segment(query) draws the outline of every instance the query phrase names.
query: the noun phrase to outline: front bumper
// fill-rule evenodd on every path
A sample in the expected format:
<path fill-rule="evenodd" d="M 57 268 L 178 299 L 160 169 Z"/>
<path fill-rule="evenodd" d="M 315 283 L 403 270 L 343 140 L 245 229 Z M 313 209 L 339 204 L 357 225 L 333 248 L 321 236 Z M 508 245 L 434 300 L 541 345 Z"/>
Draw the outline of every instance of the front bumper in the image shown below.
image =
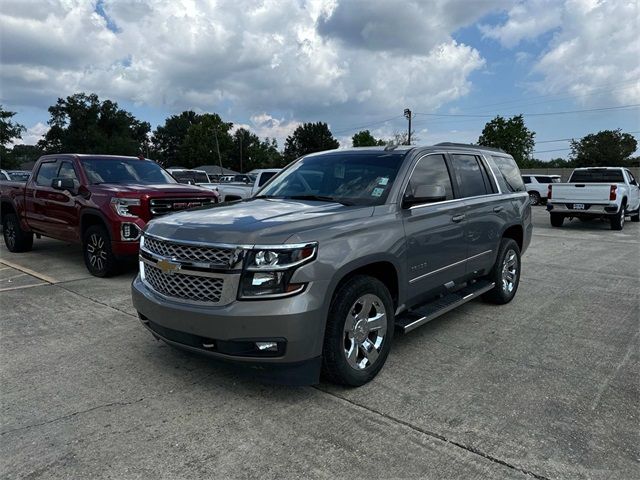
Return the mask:
<path fill-rule="evenodd" d="M 132 297 L 134 306 L 141 317 L 142 323 L 156 337 L 176 346 L 205 354 L 211 357 L 244 365 L 253 371 L 258 365 L 265 375 L 272 374 L 270 380 L 298 384 L 310 384 L 318 381 L 325 322 L 327 312 L 324 297 L 329 282 L 312 282 L 303 293 L 290 298 L 248 301 L 236 301 L 224 306 L 202 306 L 182 303 L 160 297 L 146 286 L 138 276 L 132 283 Z M 282 346 L 277 355 L 246 349 L 247 345 L 253 344 L 258 341 L 278 341 Z"/>

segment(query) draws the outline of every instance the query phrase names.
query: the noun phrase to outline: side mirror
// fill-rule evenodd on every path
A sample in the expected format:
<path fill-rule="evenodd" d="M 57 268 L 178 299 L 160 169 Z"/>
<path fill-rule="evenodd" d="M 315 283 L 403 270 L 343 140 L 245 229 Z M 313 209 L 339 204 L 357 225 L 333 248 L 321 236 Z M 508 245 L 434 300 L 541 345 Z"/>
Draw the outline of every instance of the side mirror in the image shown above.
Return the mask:
<path fill-rule="evenodd" d="M 415 205 L 422 204 L 432 203 L 446 200 L 446 193 L 445 188 L 441 185 L 419 185 L 415 188 L 413 196 L 405 196 L 403 203 L 403 207 L 408 208 Z"/>
<path fill-rule="evenodd" d="M 54 178 L 51 185 L 54 189 L 62 191 L 68 191 L 74 195 L 76 191 L 76 186 L 75 181 L 71 178 Z"/>

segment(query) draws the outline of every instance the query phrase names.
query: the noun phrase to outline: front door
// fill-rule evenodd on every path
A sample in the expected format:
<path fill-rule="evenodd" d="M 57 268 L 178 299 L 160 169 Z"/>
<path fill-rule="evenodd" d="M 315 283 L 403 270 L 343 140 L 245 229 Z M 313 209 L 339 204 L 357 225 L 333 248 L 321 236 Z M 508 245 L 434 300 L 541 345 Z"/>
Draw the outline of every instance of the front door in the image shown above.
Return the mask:
<path fill-rule="evenodd" d="M 53 159 L 42 162 L 34 176 L 32 181 L 28 182 L 25 191 L 25 213 L 27 222 L 30 228 L 36 232 L 40 232 L 49 236 L 54 236 L 57 230 L 48 213 L 47 199 L 56 191 L 52 187 L 52 180 L 57 176 L 58 161 Z"/>
<path fill-rule="evenodd" d="M 62 240 L 73 241 L 78 241 L 78 233 L 79 212 L 74 192 L 55 190 L 49 193 L 46 202 L 48 215 L 51 220 L 51 227 L 55 229 L 51 235 Z M 61 160 L 56 178 L 69 178 L 73 180 L 77 189 L 79 182 L 73 164 L 70 160 Z"/>
<path fill-rule="evenodd" d="M 403 220 L 406 238 L 408 285 L 408 304 L 425 299 L 443 288 L 444 284 L 464 276 L 467 251 L 464 235 L 465 219 L 464 220 L 465 205 L 463 201 L 455 200 L 450 176 L 444 154 L 429 154 L 420 158 L 414 168 L 405 192 L 405 197 L 411 197 L 417 185 L 442 185 L 446 193 L 446 199 L 442 201 L 417 205 L 403 209 Z"/>

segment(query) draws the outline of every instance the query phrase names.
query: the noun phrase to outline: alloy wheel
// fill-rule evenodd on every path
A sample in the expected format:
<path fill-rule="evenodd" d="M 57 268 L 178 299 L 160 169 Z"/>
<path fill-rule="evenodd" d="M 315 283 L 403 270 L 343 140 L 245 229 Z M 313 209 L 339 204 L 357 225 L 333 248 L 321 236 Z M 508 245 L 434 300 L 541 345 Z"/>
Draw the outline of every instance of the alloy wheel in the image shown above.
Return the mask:
<path fill-rule="evenodd" d="M 518 259 L 515 251 L 511 249 L 507 251 L 504 259 L 502 269 L 502 285 L 503 291 L 507 293 L 511 293 L 515 289 L 518 273 Z"/>
<path fill-rule="evenodd" d="M 374 365 L 381 351 L 387 329 L 387 313 L 383 301 L 377 296 L 373 294 L 365 294 L 358 298 L 350 309 L 344 325 L 344 353 L 348 363 L 354 370 L 364 370 Z"/>
<path fill-rule="evenodd" d="M 4 226 L 4 233 L 6 242 L 9 249 L 12 250 L 15 248 L 17 232 L 16 231 L 16 227 L 12 221 L 8 220 Z"/>
<path fill-rule="evenodd" d="M 107 253 L 105 249 L 105 241 L 103 237 L 95 233 L 90 236 L 87 246 L 87 251 L 89 259 L 91 266 L 101 271 L 103 270 L 106 264 L 107 257 Z"/>

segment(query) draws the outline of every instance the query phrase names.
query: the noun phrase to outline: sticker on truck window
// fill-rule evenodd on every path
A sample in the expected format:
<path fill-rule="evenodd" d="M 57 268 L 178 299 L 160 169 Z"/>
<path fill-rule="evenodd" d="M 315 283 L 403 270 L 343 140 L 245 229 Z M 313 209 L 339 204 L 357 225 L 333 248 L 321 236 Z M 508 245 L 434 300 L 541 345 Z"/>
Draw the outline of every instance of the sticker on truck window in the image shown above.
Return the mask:
<path fill-rule="evenodd" d="M 389 178 L 387 177 L 381 177 L 378 182 L 379 185 L 386 186 L 388 184 Z"/>
<path fill-rule="evenodd" d="M 381 197 L 384 192 L 384 188 L 374 188 L 371 195 L 374 197 Z"/>
<path fill-rule="evenodd" d="M 340 179 L 344 179 L 345 177 L 345 168 L 344 164 L 339 164 L 334 166 L 334 177 Z"/>

